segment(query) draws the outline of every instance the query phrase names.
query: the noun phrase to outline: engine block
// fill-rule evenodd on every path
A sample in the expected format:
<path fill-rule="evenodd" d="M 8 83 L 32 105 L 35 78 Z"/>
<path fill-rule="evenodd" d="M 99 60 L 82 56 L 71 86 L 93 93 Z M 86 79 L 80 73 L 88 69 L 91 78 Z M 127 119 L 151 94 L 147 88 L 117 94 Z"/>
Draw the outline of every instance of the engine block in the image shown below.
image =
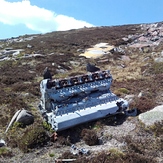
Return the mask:
<path fill-rule="evenodd" d="M 125 100 L 116 96 L 116 95 L 111 92 L 110 87 L 113 80 L 109 70 L 104 71 L 98 71 L 94 73 L 90 73 L 82 75 L 67 78 L 63 79 L 46 79 L 42 80 L 40 84 L 41 98 L 39 108 L 43 116 L 52 127 L 56 131 L 60 131 L 74 126 L 83 123 L 97 119 L 105 117 L 109 115 L 114 114 L 125 111 L 128 107 L 128 102 Z"/>

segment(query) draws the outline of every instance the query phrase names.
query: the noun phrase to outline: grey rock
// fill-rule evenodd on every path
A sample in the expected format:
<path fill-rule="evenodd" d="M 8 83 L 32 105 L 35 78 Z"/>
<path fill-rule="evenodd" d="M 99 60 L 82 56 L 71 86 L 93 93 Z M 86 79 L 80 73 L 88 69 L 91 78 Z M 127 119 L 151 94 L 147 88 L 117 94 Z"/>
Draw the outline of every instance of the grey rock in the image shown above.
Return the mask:
<path fill-rule="evenodd" d="M 0 147 L 2 147 L 6 145 L 5 141 L 2 139 L 0 139 Z"/>
<path fill-rule="evenodd" d="M 129 39 L 125 37 L 121 39 L 124 41 L 128 41 Z"/>
<path fill-rule="evenodd" d="M 23 124 L 24 125 L 29 125 L 33 123 L 34 121 L 34 117 L 32 113 L 28 111 L 23 109 L 22 111 L 21 109 L 21 111 L 18 115 L 16 119 L 16 122 L 19 122 Z"/>
<path fill-rule="evenodd" d="M 7 47 L 9 48 L 5 48 L 6 51 L 10 50 L 14 50 L 13 49 L 12 47 Z"/>
<path fill-rule="evenodd" d="M 160 55 L 161 55 L 162 58 L 163 56 L 163 50 Z"/>
<path fill-rule="evenodd" d="M 6 55 L 2 55 L 1 54 L 0 59 L 2 59 L 6 58 Z"/>
<path fill-rule="evenodd" d="M 29 44 L 28 43 L 27 48 L 32 48 L 32 45 Z"/>
<path fill-rule="evenodd" d="M 26 58 L 39 57 L 44 57 L 44 55 L 40 54 L 24 54 L 24 56 L 20 58 Z"/>
<path fill-rule="evenodd" d="M 125 115 L 128 116 L 134 116 L 132 117 L 137 116 L 138 112 L 136 108 L 133 109 L 125 111 Z"/>
<path fill-rule="evenodd" d="M 29 125 L 33 123 L 34 121 L 34 117 L 31 112 L 28 111 L 24 109 L 20 110 L 19 110 L 15 113 L 10 122 L 9 125 L 8 125 L 6 130 L 5 133 L 7 133 L 8 129 L 12 126 L 14 122 L 19 122 L 23 124 L 24 125 Z"/>
<path fill-rule="evenodd" d="M 63 73 L 63 74 L 67 72 L 67 70 L 63 69 L 56 69 L 56 72 L 59 73 Z"/>
<path fill-rule="evenodd" d="M 161 57 L 157 57 L 159 58 L 155 58 L 154 61 L 157 62 L 163 62 L 163 58 Z"/>
<path fill-rule="evenodd" d="M 138 98 L 141 98 L 143 96 L 143 92 L 142 91 L 138 94 Z"/>
<path fill-rule="evenodd" d="M 128 101 L 129 104 L 132 102 L 135 96 L 136 95 L 127 95 L 123 98 Z"/>
<path fill-rule="evenodd" d="M 100 68 L 96 67 L 96 66 L 89 63 L 87 63 L 86 68 L 87 71 L 89 72 L 93 72 L 100 71 Z"/>
<path fill-rule="evenodd" d="M 154 123 L 163 121 L 163 105 L 159 105 L 161 106 L 158 106 L 151 110 L 146 112 L 139 115 L 138 117 L 141 122 L 145 124 L 146 127 L 151 126 L 154 124 Z"/>
<path fill-rule="evenodd" d="M 46 67 L 43 73 L 43 78 L 46 79 L 52 79 L 52 76 L 49 69 L 47 68 L 49 67 Z"/>
<path fill-rule="evenodd" d="M 71 64 L 74 66 L 79 66 L 80 64 L 80 62 L 76 61 L 70 61 L 70 65 Z"/>
<path fill-rule="evenodd" d="M 70 152 L 75 155 L 83 154 L 86 155 L 90 154 L 90 151 L 88 149 L 82 148 L 80 148 L 76 147 L 74 144 L 72 145 L 71 146 Z"/>
<path fill-rule="evenodd" d="M 84 53 L 86 51 L 83 49 L 77 49 L 77 52 Z"/>

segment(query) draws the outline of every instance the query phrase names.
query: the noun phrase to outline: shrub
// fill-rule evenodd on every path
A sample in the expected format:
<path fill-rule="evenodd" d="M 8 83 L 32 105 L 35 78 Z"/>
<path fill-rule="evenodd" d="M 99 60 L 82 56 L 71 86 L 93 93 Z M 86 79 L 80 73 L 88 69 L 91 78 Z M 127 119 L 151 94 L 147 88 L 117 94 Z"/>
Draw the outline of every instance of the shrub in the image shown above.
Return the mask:
<path fill-rule="evenodd" d="M 17 147 L 24 152 L 29 152 L 31 149 L 43 146 L 47 144 L 47 143 L 50 139 L 47 133 L 43 127 L 42 125 L 38 124 L 35 121 L 35 123 L 23 129 L 18 127 L 20 126 L 16 125 L 9 131 L 8 132 L 7 136 L 6 134 L 8 144 L 12 147 Z"/>
<path fill-rule="evenodd" d="M 156 163 L 156 160 L 153 160 L 155 159 L 150 156 L 145 156 L 142 154 L 135 153 L 133 152 L 129 152 L 131 153 L 127 153 L 124 160 L 125 162 L 126 163 Z"/>
<path fill-rule="evenodd" d="M 163 135 L 163 120 L 160 122 L 154 122 L 156 123 L 149 128 L 153 131 L 151 132 L 154 132 L 154 135 L 157 136 Z"/>
<path fill-rule="evenodd" d="M 73 154 L 69 151 L 64 151 L 66 152 L 63 152 L 61 156 L 60 155 L 59 159 L 66 159 L 64 158 L 69 159 L 77 158 L 77 156 Z"/>
<path fill-rule="evenodd" d="M 23 152 L 27 152 L 31 150 L 30 149 L 43 146 L 49 141 L 49 137 L 46 132 L 43 128 L 42 126 L 38 125 L 36 126 L 33 125 L 29 126 L 23 134 L 23 136 L 22 136 L 20 141 L 18 142 L 18 146 Z"/>
<path fill-rule="evenodd" d="M 138 98 L 135 98 L 131 104 L 130 105 L 131 108 L 137 108 L 139 111 L 140 112 L 142 113 L 152 109 L 156 106 L 156 104 L 155 100 L 148 97 L 142 97 Z"/>
<path fill-rule="evenodd" d="M 109 157 L 110 153 L 103 151 L 99 153 L 94 157 L 93 156 L 91 163 L 109 163 Z"/>
<path fill-rule="evenodd" d="M 151 67 L 151 73 L 154 74 L 159 74 L 163 73 L 163 63 L 161 62 L 154 62 Z"/>
<path fill-rule="evenodd" d="M 93 145 L 97 145 L 99 142 L 98 137 L 95 131 L 93 130 L 87 129 L 83 129 L 81 135 L 86 144 L 92 146 Z"/>
<path fill-rule="evenodd" d="M 71 141 L 69 139 L 69 135 L 67 138 L 63 136 L 60 136 L 57 138 L 57 142 L 61 145 L 65 145 L 70 146 L 71 145 Z"/>
<path fill-rule="evenodd" d="M 162 141 L 163 140 L 160 136 L 160 138 L 153 139 L 155 138 L 144 137 L 144 136 L 137 139 L 133 139 L 131 136 L 127 136 L 126 138 L 125 136 L 125 140 L 127 144 L 127 149 L 128 149 L 125 159 L 129 161 L 127 162 L 135 163 L 144 162 L 149 163 L 147 162 L 153 163 L 157 161 L 153 159 L 159 157 L 160 154 L 159 151 L 162 151 L 162 146 L 163 148 Z M 138 132 L 142 132 L 144 131 L 140 131 Z M 145 129 L 144 132 L 146 132 Z"/>
<path fill-rule="evenodd" d="M 125 154 L 121 151 L 115 148 L 111 148 L 113 149 L 109 149 L 110 154 L 109 157 L 110 158 L 117 159 L 118 158 L 122 158 L 124 155 Z"/>

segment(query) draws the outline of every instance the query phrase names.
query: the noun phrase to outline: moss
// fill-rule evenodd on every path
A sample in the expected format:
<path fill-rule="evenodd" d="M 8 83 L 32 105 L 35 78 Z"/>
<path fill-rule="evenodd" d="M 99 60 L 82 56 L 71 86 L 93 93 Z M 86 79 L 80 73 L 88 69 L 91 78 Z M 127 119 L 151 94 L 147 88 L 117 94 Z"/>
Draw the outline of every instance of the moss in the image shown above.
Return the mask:
<path fill-rule="evenodd" d="M 126 88 L 121 88 L 117 89 L 113 92 L 117 95 L 120 96 L 124 94 L 128 94 L 129 92 L 130 91 Z"/>
<path fill-rule="evenodd" d="M 150 130 L 154 133 L 155 136 L 158 136 L 163 135 L 163 120 L 160 122 L 155 122 L 154 125 L 150 126 L 149 129 Z"/>
<path fill-rule="evenodd" d="M 151 67 L 151 73 L 154 74 L 159 74 L 163 73 L 163 62 L 154 62 Z"/>
<path fill-rule="evenodd" d="M 56 131 L 54 130 L 53 130 L 50 124 L 45 121 L 43 121 L 43 127 L 47 130 L 51 132 L 49 133 L 54 133 Z"/>
<path fill-rule="evenodd" d="M 49 153 L 50 158 L 51 157 L 54 157 L 56 155 L 53 153 Z"/>
<path fill-rule="evenodd" d="M 100 121 L 98 121 L 94 123 L 92 127 L 93 130 L 98 130 L 102 128 L 103 126 L 102 122 Z"/>
<path fill-rule="evenodd" d="M 110 153 L 109 158 L 115 158 L 113 159 L 122 158 L 125 154 L 123 152 L 118 149 L 114 148 L 110 149 L 109 150 Z"/>
<path fill-rule="evenodd" d="M 15 57 L 19 58 L 24 56 L 25 52 L 21 52 Z"/>
<path fill-rule="evenodd" d="M 12 129 L 17 129 L 19 127 L 23 127 L 23 124 L 19 122 L 14 122 Z"/>

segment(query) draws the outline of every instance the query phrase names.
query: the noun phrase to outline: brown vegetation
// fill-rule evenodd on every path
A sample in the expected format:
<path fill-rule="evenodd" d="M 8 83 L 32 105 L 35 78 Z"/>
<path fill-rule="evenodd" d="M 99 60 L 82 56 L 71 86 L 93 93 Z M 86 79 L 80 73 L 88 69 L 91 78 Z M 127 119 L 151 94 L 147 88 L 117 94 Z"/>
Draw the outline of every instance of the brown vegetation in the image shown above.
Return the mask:
<path fill-rule="evenodd" d="M 48 133 L 47 128 L 43 127 L 42 120 L 37 109 L 40 93 L 39 86 L 43 71 L 45 67 L 49 67 L 54 78 L 57 78 L 71 76 L 86 73 L 85 66 L 87 59 L 79 56 L 77 50 L 89 48 L 91 46 L 101 42 L 106 42 L 112 45 L 118 46 L 121 45 L 126 45 L 132 40 L 123 41 L 122 38 L 133 34 L 142 32 L 139 25 L 126 25 L 128 26 L 102 27 L 66 31 L 64 32 L 55 32 L 43 35 L 39 35 L 31 41 L 14 43 L 8 46 L 15 48 L 21 48 L 25 49 L 25 54 L 42 54 L 45 56 L 39 57 L 34 57 L 0 62 L 0 85 L 1 89 L 0 94 L 0 132 L 4 133 L 6 127 L 9 122 L 16 111 L 23 108 L 31 111 L 35 116 L 35 120 L 34 124 L 25 128 L 20 128 L 16 126 L 9 130 L 7 135 L 0 134 L 4 136 L 9 146 L 13 150 L 18 147 L 20 151 L 27 152 L 33 151 L 41 147 L 45 147 L 50 139 Z M 115 53 L 104 58 L 109 60 L 103 63 L 98 62 L 98 60 L 94 60 L 100 68 L 104 69 L 109 68 L 114 78 L 111 88 L 117 95 L 123 97 L 128 94 L 134 94 L 136 96 L 130 107 L 138 108 L 141 113 L 151 109 L 156 106 L 159 102 L 160 93 L 163 91 L 163 63 L 155 63 L 151 59 L 148 67 L 143 65 L 141 56 L 150 54 L 142 54 L 139 50 L 131 49 L 126 50 L 126 55 L 131 57 L 130 64 L 126 65 L 127 68 L 119 68 L 120 62 L 118 58 L 123 54 Z M 123 138 L 127 143 L 127 148 L 125 153 L 118 150 L 106 150 L 90 156 L 75 156 L 69 153 L 63 153 L 61 158 L 77 158 L 76 162 L 85 163 L 85 162 L 96 163 L 103 162 L 105 163 L 110 162 L 118 163 L 122 162 L 131 163 L 148 162 L 152 163 L 155 161 L 153 156 L 158 157 L 159 153 L 162 149 L 162 129 L 161 124 L 157 124 L 147 132 L 141 128 L 136 136 L 138 137 L 140 133 L 143 135 L 139 140 L 129 136 Z M 58 140 L 52 145 L 57 149 L 83 140 L 89 146 L 97 145 L 99 143 L 98 138 L 98 131 L 102 130 L 104 125 L 113 125 L 123 123 L 126 117 L 119 116 L 117 121 L 107 118 L 86 124 L 83 124 L 68 130 L 58 133 Z M 12 158 L 12 156 L 17 156 L 10 149 L 4 148 L 0 148 L 0 157 Z M 134 74 L 140 67 L 139 78 Z M 70 61 L 79 62 L 78 66 L 73 65 Z M 62 69 L 66 73 L 61 73 L 58 71 L 58 67 Z M 156 51 L 162 50 L 161 45 L 157 47 Z M 137 97 L 140 92 L 143 92 L 143 97 Z M 27 48 L 27 44 L 32 45 L 32 48 Z M 148 139 L 148 133 L 152 139 L 153 140 Z M 131 65 L 132 69 L 127 69 Z M 142 75 L 145 70 L 146 75 Z M 54 55 L 48 55 L 52 53 Z"/>

